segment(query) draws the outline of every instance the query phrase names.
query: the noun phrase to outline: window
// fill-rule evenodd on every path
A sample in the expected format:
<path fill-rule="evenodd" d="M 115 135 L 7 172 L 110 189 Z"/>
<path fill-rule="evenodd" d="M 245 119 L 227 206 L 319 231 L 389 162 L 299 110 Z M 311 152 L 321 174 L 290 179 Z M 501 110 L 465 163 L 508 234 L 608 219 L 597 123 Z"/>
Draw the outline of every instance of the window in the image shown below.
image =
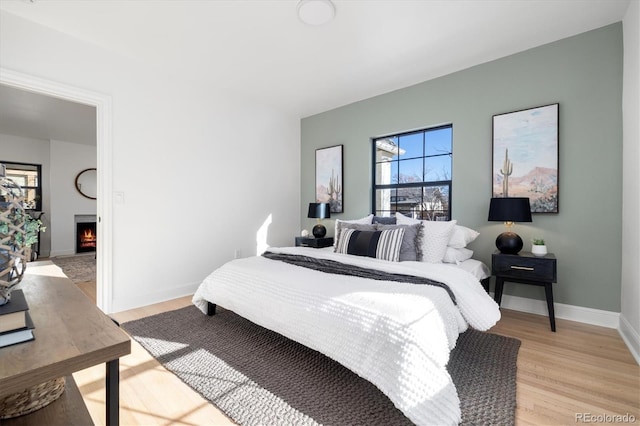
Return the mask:
<path fill-rule="evenodd" d="M 41 170 L 41 165 L 21 163 L 0 162 L 6 166 L 6 176 L 18 184 L 22 189 L 25 195 L 25 209 L 40 211 L 42 210 L 42 193 Z"/>
<path fill-rule="evenodd" d="M 373 213 L 379 216 L 391 216 L 396 212 L 418 219 L 431 220 L 451 220 L 452 124 L 422 130 L 403 133 L 374 139 L 372 144 L 374 161 L 373 174 Z"/>

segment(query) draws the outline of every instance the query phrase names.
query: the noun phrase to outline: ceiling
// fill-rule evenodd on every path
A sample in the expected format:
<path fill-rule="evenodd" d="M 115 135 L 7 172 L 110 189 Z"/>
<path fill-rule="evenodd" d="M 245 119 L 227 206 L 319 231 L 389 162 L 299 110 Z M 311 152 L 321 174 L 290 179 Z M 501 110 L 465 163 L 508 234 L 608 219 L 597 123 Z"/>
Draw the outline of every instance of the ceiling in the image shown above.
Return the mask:
<path fill-rule="evenodd" d="M 131 58 L 142 58 L 149 66 L 164 70 L 169 75 L 184 75 L 204 89 L 225 89 L 274 106 L 301 118 L 457 71 L 622 20 L 630 0 L 334 0 L 336 14 L 334 20 L 322 26 L 307 26 L 296 17 L 297 0 L 218 0 L 146 1 L 98 0 L 86 1 L 64 0 L 1 0 L 0 9 L 76 37 Z M 0 107 L 0 112 L 6 113 L 13 107 Z"/>
<path fill-rule="evenodd" d="M 96 145 L 96 111 L 94 107 L 67 101 L 14 88 L 0 84 L 0 133 L 44 140 L 54 140 L 91 145 Z"/>

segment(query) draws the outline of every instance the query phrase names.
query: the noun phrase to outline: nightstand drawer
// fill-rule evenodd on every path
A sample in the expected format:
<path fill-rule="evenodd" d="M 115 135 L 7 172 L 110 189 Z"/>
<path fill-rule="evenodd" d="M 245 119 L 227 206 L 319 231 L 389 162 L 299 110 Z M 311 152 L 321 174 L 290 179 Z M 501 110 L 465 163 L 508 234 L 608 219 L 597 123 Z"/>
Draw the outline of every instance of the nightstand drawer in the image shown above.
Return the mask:
<path fill-rule="evenodd" d="M 537 257 L 526 252 L 517 255 L 493 254 L 492 259 L 492 270 L 494 275 L 507 279 L 510 278 L 548 282 L 556 282 L 556 261 L 555 256 L 549 255 L 542 257 Z"/>

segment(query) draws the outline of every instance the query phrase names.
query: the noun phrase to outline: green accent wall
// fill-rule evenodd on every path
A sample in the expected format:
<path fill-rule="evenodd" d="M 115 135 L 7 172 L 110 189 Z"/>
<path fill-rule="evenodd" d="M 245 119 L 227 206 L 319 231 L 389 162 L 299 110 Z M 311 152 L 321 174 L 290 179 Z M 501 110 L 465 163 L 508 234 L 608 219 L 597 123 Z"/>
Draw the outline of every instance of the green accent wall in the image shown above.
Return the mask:
<path fill-rule="evenodd" d="M 369 214 L 371 207 L 371 138 L 384 135 L 449 123 L 453 124 L 453 161 L 452 216 L 461 224 L 478 230 L 482 235 L 468 247 L 475 251 L 474 257 L 490 265 L 495 238 L 504 229 L 503 225 L 486 221 L 491 193 L 492 144 L 492 115 L 559 102 L 559 214 L 534 214 L 532 223 L 516 225 L 515 230 L 525 241 L 525 250 L 530 250 L 531 237 L 544 236 L 549 250 L 558 257 L 558 282 L 554 287 L 555 302 L 616 312 L 620 312 L 621 286 L 622 126 L 622 76 L 623 58 L 622 23 L 611 25 L 395 91 L 302 119 L 301 124 L 301 228 L 311 229 L 314 221 L 306 218 L 307 204 L 315 200 L 315 149 L 344 144 L 344 213 L 333 215 L 332 219 L 355 219 Z M 504 293 L 530 298 L 545 299 L 542 287 L 506 283 Z M 328 237 L 333 235 L 333 223 L 327 220 Z"/>

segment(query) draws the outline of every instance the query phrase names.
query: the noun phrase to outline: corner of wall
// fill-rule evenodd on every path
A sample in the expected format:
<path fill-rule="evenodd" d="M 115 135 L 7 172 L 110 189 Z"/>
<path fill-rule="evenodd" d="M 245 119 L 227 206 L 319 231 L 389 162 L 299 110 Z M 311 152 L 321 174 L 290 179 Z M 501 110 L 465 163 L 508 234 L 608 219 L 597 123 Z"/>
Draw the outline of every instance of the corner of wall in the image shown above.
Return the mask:
<path fill-rule="evenodd" d="M 620 314 L 620 325 L 618 330 L 622 338 L 637 362 L 640 366 L 640 332 L 632 327 L 623 314 Z"/>

